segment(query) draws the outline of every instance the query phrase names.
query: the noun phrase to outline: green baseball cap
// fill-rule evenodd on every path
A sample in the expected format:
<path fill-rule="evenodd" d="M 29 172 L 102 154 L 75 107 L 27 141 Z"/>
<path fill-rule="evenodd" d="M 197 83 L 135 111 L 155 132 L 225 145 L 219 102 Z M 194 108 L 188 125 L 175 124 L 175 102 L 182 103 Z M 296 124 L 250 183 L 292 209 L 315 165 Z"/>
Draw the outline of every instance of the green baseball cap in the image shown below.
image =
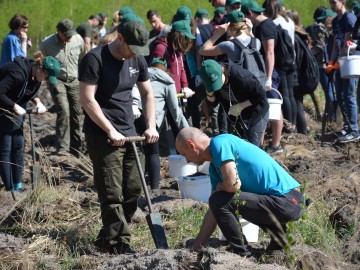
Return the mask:
<path fill-rule="evenodd" d="M 205 9 L 198 9 L 195 14 L 195 18 L 210 18 L 209 12 Z"/>
<path fill-rule="evenodd" d="M 140 21 L 134 20 L 133 20 L 126 23 L 125 24 L 121 23 L 118 29 L 118 32 L 123 36 L 125 41 L 129 47 L 132 52 L 137 55 L 149 55 L 149 48 L 147 42 L 148 44 L 149 36 L 149 31 L 144 23 Z"/>
<path fill-rule="evenodd" d="M 118 14 L 119 12 L 119 16 L 123 16 L 130 13 L 131 14 L 136 14 L 134 10 L 131 7 L 125 6 L 120 8 Z"/>
<path fill-rule="evenodd" d="M 122 18 L 120 22 L 122 23 L 120 24 L 124 24 L 131 21 L 137 21 L 142 22 L 144 23 L 143 19 L 137 15 L 132 13 L 127 13 L 129 14 L 125 14 Z"/>
<path fill-rule="evenodd" d="M 245 15 L 249 13 L 249 11 L 252 11 L 257 13 L 261 13 L 265 11 L 266 9 L 259 6 L 257 2 L 253 1 L 247 1 L 249 2 L 244 2 L 241 7 L 241 10 Z"/>
<path fill-rule="evenodd" d="M 226 0 L 225 6 L 230 6 L 237 3 L 240 4 L 243 2 L 240 0 Z"/>
<path fill-rule="evenodd" d="M 356 3 L 353 8 L 354 13 L 356 16 L 360 16 L 360 3 Z"/>
<path fill-rule="evenodd" d="M 48 74 L 49 82 L 54 85 L 58 84 L 57 83 L 57 76 L 60 72 L 60 68 L 61 69 L 59 60 L 51 56 L 47 56 L 45 57 L 44 57 L 42 62 L 43 64 L 43 68 L 47 73 Z"/>
<path fill-rule="evenodd" d="M 184 20 L 190 20 L 192 16 L 192 13 L 189 7 L 185 6 L 182 6 L 178 8 L 176 14 L 176 19 L 177 21 Z"/>
<path fill-rule="evenodd" d="M 166 67 L 164 68 L 167 68 L 167 62 L 164 58 L 156 57 L 158 58 L 153 58 L 153 59 L 150 64 L 151 65 L 158 63 L 162 64 Z"/>
<path fill-rule="evenodd" d="M 201 66 L 200 73 L 201 78 L 206 89 L 206 92 L 209 93 L 220 90 L 223 85 L 222 76 L 222 67 L 219 63 L 214 60 L 210 59 L 203 61 Z"/>
<path fill-rule="evenodd" d="M 74 25 L 73 22 L 69 19 L 64 19 L 60 21 L 59 21 L 56 27 L 66 38 L 70 38 L 77 33 L 76 32 L 74 29 Z"/>
<path fill-rule="evenodd" d="M 328 17 L 334 17 L 336 16 L 336 12 L 335 14 L 331 9 L 325 9 L 324 11 L 323 9 L 321 16 L 317 17 L 316 20 L 319 21 L 326 19 Z"/>
<path fill-rule="evenodd" d="M 214 15 L 215 17 L 219 15 L 220 14 L 225 14 L 225 8 L 223 7 L 219 7 L 214 10 Z"/>
<path fill-rule="evenodd" d="M 190 24 L 188 20 L 179 20 L 181 21 L 177 21 L 172 24 L 172 28 L 171 31 L 174 32 L 180 32 L 184 34 L 186 36 L 191 39 L 195 39 L 196 38 L 191 32 Z"/>
<path fill-rule="evenodd" d="M 232 23 L 243 22 L 245 21 L 244 17 L 245 17 L 243 13 L 242 12 L 237 10 L 234 10 L 230 12 L 227 17 L 229 22 Z"/>

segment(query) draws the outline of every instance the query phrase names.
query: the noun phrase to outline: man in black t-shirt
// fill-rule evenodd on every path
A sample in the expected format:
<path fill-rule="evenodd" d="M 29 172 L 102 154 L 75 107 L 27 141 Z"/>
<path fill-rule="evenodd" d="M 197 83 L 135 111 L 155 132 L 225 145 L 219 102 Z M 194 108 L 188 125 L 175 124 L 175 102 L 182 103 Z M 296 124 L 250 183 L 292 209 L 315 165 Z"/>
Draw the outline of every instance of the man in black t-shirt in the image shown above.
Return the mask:
<path fill-rule="evenodd" d="M 149 54 L 149 49 L 146 45 L 148 41 L 149 32 L 143 22 L 137 21 L 129 21 L 118 26 L 118 37 L 110 44 L 93 49 L 82 60 L 79 71 L 80 91 L 80 101 L 85 113 L 84 130 L 88 151 L 93 164 L 94 180 L 96 186 L 101 207 L 101 213 L 103 225 L 95 244 L 105 251 L 117 254 L 131 252 L 129 246 L 131 235 L 129 224 L 137 208 L 137 201 L 141 194 L 141 183 L 136 164 L 135 154 L 130 144 L 125 144 L 125 138 L 136 134 L 132 109 L 132 89 L 136 82 L 139 89 L 143 103 L 147 128 L 143 135 L 146 137 L 146 143 L 155 143 L 159 138 L 155 124 L 155 106 L 153 94 L 147 70 L 147 65 L 143 55 Z M 106 142 L 109 138 L 111 145 Z"/>

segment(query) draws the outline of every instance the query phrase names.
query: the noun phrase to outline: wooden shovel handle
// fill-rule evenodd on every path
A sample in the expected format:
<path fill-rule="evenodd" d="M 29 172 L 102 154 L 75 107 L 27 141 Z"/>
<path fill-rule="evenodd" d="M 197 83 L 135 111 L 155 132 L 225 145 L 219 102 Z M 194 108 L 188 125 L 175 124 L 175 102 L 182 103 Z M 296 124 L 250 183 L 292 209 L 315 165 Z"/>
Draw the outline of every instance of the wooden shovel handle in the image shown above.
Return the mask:
<path fill-rule="evenodd" d="M 128 136 L 130 137 L 126 137 L 125 140 L 127 142 L 132 142 L 145 141 L 146 139 L 146 137 L 144 136 Z M 107 139 L 107 143 L 110 144 L 112 144 L 112 141 L 109 139 Z"/>

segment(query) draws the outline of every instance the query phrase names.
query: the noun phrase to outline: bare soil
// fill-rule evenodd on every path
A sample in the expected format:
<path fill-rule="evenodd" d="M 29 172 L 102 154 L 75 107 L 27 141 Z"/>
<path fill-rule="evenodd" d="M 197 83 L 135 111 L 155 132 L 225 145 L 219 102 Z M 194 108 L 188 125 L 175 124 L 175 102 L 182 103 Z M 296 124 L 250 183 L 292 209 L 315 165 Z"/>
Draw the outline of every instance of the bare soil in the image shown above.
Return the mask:
<path fill-rule="evenodd" d="M 322 197 L 335 211 L 328 217 L 330 222 L 335 225 L 340 236 L 350 226 L 355 224 L 356 229 L 343 248 L 337 252 L 344 254 L 346 260 L 341 262 L 335 260 L 324 253 L 309 246 L 296 244 L 292 249 L 297 258 L 296 265 L 297 269 L 359 269 L 360 260 L 359 207 L 360 177 L 360 142 L 341 145 L 335 144 L 337 126 L 328 126 L 322 143 L 321 138 L 321 123 L 316 121 L 312 118 L 313 112 L 310 107 L 307 111 L 308 124 L 310 129 L 310 136 L 298 134 L 284 135 L 282 141 L 285 150 L 283 154 L 275 157 L 300 183 L 306 183 L 305 192 L 312 201 Z M 275 269 L 287 269 L 289 258 L 282 252 L 271 256 L 243 258 L 235 254 L 225 251 L 224 245 L 216 238 L 212 238 L 209 242 L 209 247 L 198 253 L 191 252 L 184 247 L 184 243 L 189 239 L 183 239 L 183 243 L 179 243 L 180 248 L 173 250 L 153 250 L 139 251 L 135 254 L 114 256 L 100 253 L 93 249 L 86 250 L 77 260 L 75 269 Z M 51 165 L 51 172 L 42 172 L 53 174 L 53 184 L 59 189 L 76 189 L 76 195 L 57 207 L 57 214 L 72 215 L 67 209 L 68 202 L 78 202 L 79 207 L 88 207 L 88 203 L 97 202 L 97 195 L 93 188 L 92 179 L 88 174 L 84 173 L 82 160 L 71 156 L 56 156 L 54 146 L 55 122 L 56 114 L 50 112 L 42 116 L 34 116 L 34 123 L 36 135 L 43 147 L 36 150 L 42 160 L 46 159 Z M 24 269 L 35 269 L 35 262 L 31 260 L 31 252 L 28 248 L 33 242 L 32 237 L 16 231 L 10 233 L 5 229 L 7 220 L 15 210 L 18 214 L 22 200 L 31 192 L 30 173 L 30 168 L 32 164 L 29 125 L 25 122 L 26 142 L 25 156 L 26 155 L 24 178 L 25 191 L 15 192 L 16 201 L 14 201 L 10 193 L 0 189 L 0 257 L 3 261 L 9 261 L 9 267 Z M 179 207 L 192 207 L 201 203 L 187 199 L 181 199 L 176 180 L 167 176 L 168 168 L 166 157 L 162 157 L 161 190 L 150 191 L 155 210 L 164 213 L 168 213 Z M 54 256 L 47 256 L 42 269 L 65 269 L 59 266 Z M 135 219 L 144 219 L 146 213 L 145 200 L 141 198 Z M 258 243 L 253 244 L 253 248 L 265 248 L 269 239 L 260 239 Z M 14 254 L 23 258 L 21 263 L 11 263 Z"/>

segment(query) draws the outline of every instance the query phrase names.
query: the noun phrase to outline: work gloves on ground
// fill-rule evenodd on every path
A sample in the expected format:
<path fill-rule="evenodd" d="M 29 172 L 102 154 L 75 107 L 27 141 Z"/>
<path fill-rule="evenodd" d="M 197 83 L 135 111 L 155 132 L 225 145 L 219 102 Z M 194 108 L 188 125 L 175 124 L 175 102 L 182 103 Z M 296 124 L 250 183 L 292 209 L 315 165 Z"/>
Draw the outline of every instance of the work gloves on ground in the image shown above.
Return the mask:
<path fill-rule="evenodd" d="M 336 63 L 333 61 L 331 59 L 327 66 L 325 70 L 325 71 L 327 74 L 331 73 L 331 72 L 339 69 L 339 64 L 337 61 Z"/>
<path fill-rule="evenodd" d="M 26 114 L 26 110 L 17 104 L 15 104 L 13 108 L 13 109 L 16 114 L 16 115 L 21 116 Z"/>
<path fill-rule="evenodd" d="M 272 88 L 272 79 L 271 77 L 267 77 L 265 83 L 265 91 L 270 91 Z"/>
<path fill-rule="evenodd" d="M 240 114 L 242 109 L 243 109 L 238 102 L 237 104 L 235 104 L 231 106 L 230 107 L 228 113 L 230 115 L 234 115 L 232 116 L 238 117 Z"/>
<path fill-rule="evenodd" d="M 202 80 L 200 75 L 196 75 L 195 80 L 195 86 L 198 87 L 202 85 Z"/>
<path fill-rule="evenodd" d="M 132 105 L 132 109 L 134 117 L 134 119 L 138 119 L 141 115 L 141 111 L 139 109 L 137 105 Z"/>
<path fill-rule="evenodd" d="M 182 93 L 184 94 L 184 98 L 189 98 L 195 94 L 195 92 L 189 88 L 188 87 L 184 87 L 183 89 L 182 87 Z"/>
<path fill-rule="evenodd" d="M 38 114 L 42 114 L 46 112 L 47 110 L 47 108 L 43 105 L 44 104 L 40 102 L 36 104 L 36 111 Z"/>

